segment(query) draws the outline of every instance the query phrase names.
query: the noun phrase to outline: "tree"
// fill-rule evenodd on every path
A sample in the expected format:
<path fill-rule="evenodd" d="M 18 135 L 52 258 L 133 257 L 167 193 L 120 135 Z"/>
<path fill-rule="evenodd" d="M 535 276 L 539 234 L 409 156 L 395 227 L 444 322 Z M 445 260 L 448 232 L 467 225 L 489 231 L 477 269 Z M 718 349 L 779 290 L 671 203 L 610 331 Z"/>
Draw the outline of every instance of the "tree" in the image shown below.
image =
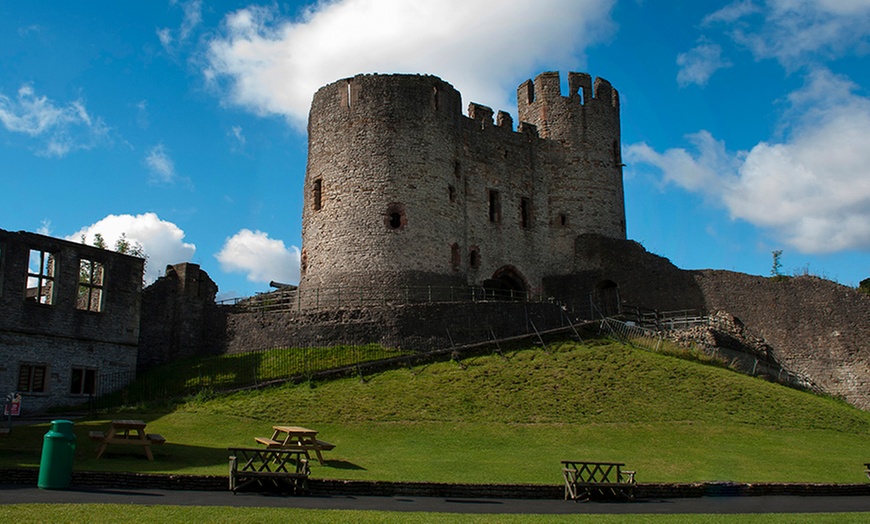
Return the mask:
<path fill-rule="evenodd" d="M 781 258 L 783 251 L 781 250 L 774 250 L 772 253 L 773 259 L 773 263 L 771 271 L 771 276 L 777 279 L 781 278 L 783 276 L 781 272 L 782 266 Z"/>

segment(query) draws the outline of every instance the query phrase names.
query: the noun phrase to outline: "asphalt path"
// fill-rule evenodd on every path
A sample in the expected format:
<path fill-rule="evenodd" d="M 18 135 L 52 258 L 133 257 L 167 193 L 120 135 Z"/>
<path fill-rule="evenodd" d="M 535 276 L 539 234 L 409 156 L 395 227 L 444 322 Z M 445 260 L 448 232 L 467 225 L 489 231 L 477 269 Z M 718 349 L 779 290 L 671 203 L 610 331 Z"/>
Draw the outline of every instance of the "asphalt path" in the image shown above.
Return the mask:
<path fill-rule="evenodd" d="M 648 499 L 629 502 L 574 502 L 558 500 L 498 499 L 478 499 L 419 497 L 282 496 L 253 493 L 232 494 L 228 491 L 198 491 L 127 489 L 90 489 L 46 490 L 24 485 L 0 485 L 0 504 L 48 503 L 127 504 L 193 506 L 269 507 L 289 507 L 309 509 L 334 509 L 493 514 L 675 514 L 708 513 L 720 514 L 765 513 L 870 512 L 870 497 L 860 496 L 819 497 L 809 496 L 710 497 L 672 499 Z"/>

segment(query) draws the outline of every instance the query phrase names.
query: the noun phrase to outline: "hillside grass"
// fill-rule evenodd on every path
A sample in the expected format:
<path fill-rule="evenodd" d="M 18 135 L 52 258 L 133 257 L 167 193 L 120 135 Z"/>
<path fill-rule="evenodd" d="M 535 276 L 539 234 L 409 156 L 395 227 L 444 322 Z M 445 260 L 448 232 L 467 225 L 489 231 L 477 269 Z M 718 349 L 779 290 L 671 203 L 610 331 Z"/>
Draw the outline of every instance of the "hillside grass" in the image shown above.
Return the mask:
<path fill-rule="evenodd" d="M 631 348 L 602 340 L 580 344 L 569 342 L 548 345 L 549 350 L 527 349 L 465 359 L 391 371 L 366 377 L 284 386 L 217 397 L 192 399 L 168 413 L 115 413 L 104 418 L 77 422 L 76 469 L 226 475 L 227 446 L 253 446 L 255 436 L 270 436 L 272 424 L 296 424 L 319 430 L 319 437 L 337 446 L 326 454 L 328 465 L 312 464 L 313 477 L 376 480 L 487 483 L 561 483 L 559 460 L 619 461 L 638 471 L 638 482 L 682 482 L 724 480 L 748 482 L 866 482 L 862 464 L 870 459 L 870 415 L 842 402 L 783 387 L 725 369 Z M 169 442 L 154 449 L 157 460 L 149 463 L 142 453 L 110 446 L 105 459 L 94 460 L 96 444 L 87 440 L 87 430 L 105 428 L 109 419 L 134 416 L 148 420 L 148 431 L 162 433 Z M 44 425 L 15 429 L 0 452 L 0 466 L 37 466 Z"/>

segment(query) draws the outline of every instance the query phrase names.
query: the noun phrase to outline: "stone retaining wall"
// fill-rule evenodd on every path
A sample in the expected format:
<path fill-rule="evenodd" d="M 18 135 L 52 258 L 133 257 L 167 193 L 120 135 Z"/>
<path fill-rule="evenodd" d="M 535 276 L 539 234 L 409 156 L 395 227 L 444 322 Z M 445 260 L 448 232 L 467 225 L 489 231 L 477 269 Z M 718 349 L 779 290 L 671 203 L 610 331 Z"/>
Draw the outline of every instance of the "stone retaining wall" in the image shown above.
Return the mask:
<path fill-rule="evenodd" d="M 507 484 L 460 484 L 412 482 L 359 481 L 353 480 L 309 479 L 309 496 L 399 496 L 477 498 L 559 499 L 563 496 L 563 485 Z M 636 494 L 637 498 L 686 498 L 708 496 L 870 496 L 870 483 L 852 484 L 750 483 L 715 482 L 693 483 L 638 483 Z M 228 479 L 224 476 L 210 476 L 74 471 L 72 475 L 71 488 L 155 489 L 202 491 L 228 491 Z M 12 469 L 0 469 L 0 484 L 23 484 L 36 485 L 38 480 L 38 468 L 16 468 Z"/>

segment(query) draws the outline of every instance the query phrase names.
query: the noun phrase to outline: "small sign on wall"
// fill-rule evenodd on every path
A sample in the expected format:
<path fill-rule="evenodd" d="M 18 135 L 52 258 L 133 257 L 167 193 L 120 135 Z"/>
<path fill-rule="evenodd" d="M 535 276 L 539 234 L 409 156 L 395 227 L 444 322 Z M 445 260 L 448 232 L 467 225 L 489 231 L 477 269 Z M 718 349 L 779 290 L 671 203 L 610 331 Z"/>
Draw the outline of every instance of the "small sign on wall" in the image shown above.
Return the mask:
<path fill-rule="evenodd" d="M 11 393 L 7 395 L 4 410 L 4 416 L 20 416 L 21 399 L 21 395 L 17 393 Z"/>

